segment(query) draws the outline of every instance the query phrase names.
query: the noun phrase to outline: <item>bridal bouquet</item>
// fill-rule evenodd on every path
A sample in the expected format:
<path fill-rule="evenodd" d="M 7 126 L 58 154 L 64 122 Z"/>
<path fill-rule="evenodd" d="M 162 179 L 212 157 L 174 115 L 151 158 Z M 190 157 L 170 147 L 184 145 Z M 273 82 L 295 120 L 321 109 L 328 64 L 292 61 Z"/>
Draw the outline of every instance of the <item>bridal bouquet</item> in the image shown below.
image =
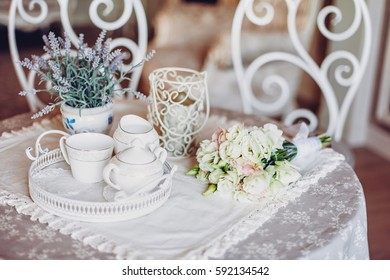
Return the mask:
<path fill-rule="evenodd" d="M 296 143 L 290 142 L 282 136 L 283 132 L 273 124 L 267 124 L 262 127 L 253 127 L 247 128 L 242 124 L 232 126 L 227 130 L 219 128 L 213 135 L 211 140 L 203 140 L 196 154 L 197 164 L 186 174 L 195 176 L 209 185 L 203 194 L 208 195 L 215 192 L 229 196 L 240 201 L 256 201 L 269 196 L 299 179 L 301 175 L 293 160 L 297 159 L 299 161 L 312 151 L 329 145 L 331 138 L 325 135 L 302 139 L 296 138 Z"/>

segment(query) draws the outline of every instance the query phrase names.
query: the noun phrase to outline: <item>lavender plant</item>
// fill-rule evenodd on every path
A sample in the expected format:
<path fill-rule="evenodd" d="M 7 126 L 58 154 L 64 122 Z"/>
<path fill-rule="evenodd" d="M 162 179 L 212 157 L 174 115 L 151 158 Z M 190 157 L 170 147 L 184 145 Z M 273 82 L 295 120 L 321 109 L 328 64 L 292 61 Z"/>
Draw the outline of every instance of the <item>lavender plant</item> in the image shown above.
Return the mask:
<path fill-rule="evenodd" d="M 107 31 L 103 30 L 97 39 L 93 47 L 88 47 L 88 44 L 84 42 L 84 35 L 80 34 L 78 38 L 78 49 L 72 51 L 70 37 L 64 32 L 64 38 L 56 37 L 54 33 L 50 32 L 48 36 L 43 35 L 44 46 L 43 48 L 46 53 L 48 58 L 32 55 L 31 59 L 27 58 L 19 62 L 22 66 L 37 73 L 41 78 L 40 83 L 45 82 L 50 82 L 52 86 L 48 89 L 33 89 L 21 91 L 19 95 L 24 96 L 45 91 L 51 93 L 54 101 L 38 112 L 33 115 L 32 118 L 38 118 L 52 111 L 55 107 L 64 103 L 72 107 L 81 109 L 99 107 L 113 102 L 114 95 L 121 95 L 128 93 L 149 103 L 149 99 L 143 94 L 130 88 L 123 88 L 118 85 L 124 81 L 130 81 L 128 74 L 132 72 L 144 63 L 152 58 L 154 51 L 152 51 L 144 58 L 136 64 L 131 66 L 128 71 L 123 71 L 123 61 L 126 55 L 119 49 L 110 52 L 111 38 L 105 39 Z"/>

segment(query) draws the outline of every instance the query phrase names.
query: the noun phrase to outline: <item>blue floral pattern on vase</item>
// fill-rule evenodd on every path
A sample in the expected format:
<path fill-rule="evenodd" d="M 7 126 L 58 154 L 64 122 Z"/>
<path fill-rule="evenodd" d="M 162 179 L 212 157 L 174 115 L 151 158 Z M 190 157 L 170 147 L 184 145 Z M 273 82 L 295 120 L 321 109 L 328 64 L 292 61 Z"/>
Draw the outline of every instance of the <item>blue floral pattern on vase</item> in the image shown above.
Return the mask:
<path fill-rule="evenodd" d="M 111 114 L 108 118 L 108 125 L 111 125 L 113 121 L 113 117 Z"/>
<path fill-rule="evenodd" d="M 76 120 L 74 119 L 65 118 L 64 123 L 67 129 L 75 130 L 74 129 L 74 128 L 72 124 L 75 124 Z"/>
<path fill-rule="evenodd" d="M 64 128 L 68 133 L 73 134 L 81 133 L 86 132 L 90 132 L 108 134 L 109 131 L 115 118 L 113 111 L 113 104 L 106 106 L 91 108 L 75 108 L 65 104 L 61 105 L 62 121 Z"/>

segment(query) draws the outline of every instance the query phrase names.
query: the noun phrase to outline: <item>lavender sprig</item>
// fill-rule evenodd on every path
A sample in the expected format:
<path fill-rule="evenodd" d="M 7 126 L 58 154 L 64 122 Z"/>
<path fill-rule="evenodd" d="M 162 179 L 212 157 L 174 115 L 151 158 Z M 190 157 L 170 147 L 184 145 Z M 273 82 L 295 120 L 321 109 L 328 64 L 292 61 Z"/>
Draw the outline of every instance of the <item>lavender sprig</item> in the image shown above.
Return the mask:
<path fill-rule="evenodd" d="M 122 51 L 120 49 L 116 49 L 116 50 L 109 54 L 108 57 L 108 61 L 111 62 L 119 56 L 123 55 Z"/>
<path fill-rule="evenodd" d="M 67 80 L 62 76 L 62 73 L 60 69 L 56 64 L 54 61 L 50 60 L 49 62 L 48 60 L 49 67 L 51 68 L 52 72 L 52 74 L 56 82 L 61 85 L 65 86 L 69 86 L 69 84 Z"/>
<path fill-rule="evenodd" d="M 102 44 L 106 35 L 106 30 L 102 30 L 97 39 L 95 45 L 95 49 L 97 54 L 100 55 L 100 54 L 102 50 Z"/>
<path fill-rule="evenodd" d="M 129 91 L 132 95 L 138 99 L 139 99 L 147 103 L 152 104 L 152 100 L 144 94 L 138 91 Z"/>
<path fill-rule="evenodd" d="M 23 96 L 34 95 L 38 92 L 37 91 L 36 89 L 28 89 L 24 90 L 20 92 L 19 93 L 20 96 Z"/>
<path fill-rule="evenodd" d="M 36 66 L 34 65 L 30 59 L 26 58 L 24 58 L 24 60 L 19 62 L 21 66 L 22 66 L 30 70 L 36 71 L 38 70 Z"/>
<path fill-rule="evenodd" d="M 84 54 L 85 59 L 91 62 L 92 61 L 94 60 L 94 54 L 95 56 L 94 50 L 90 48 L 86 48 Z"/>
<path fill-rule="evenodd" d="M 95 55 L 93 59 L 93 63 L 92 65 L 93 69 L 95 69 L 99 67 L 100 61 L 100 57 L 97 55 Z"/>
<path fill-rule="evenodd" d="M 54 110 L 55 106 L 56 105 L 48 105 L 43 108 L 43 109 L 32 115 L 31 119 L 36 119 L 43 116 L 44 115 L 48 114 L 49 113 Z"/>
<path fill-rule="evenodd" d="M 56 85 L 54 86 L 53 87 L 54 90 L 59 92 L 60 93 L 65 93 L 69 92 L 69 87 L 66 86 Z"/>
<path fill-rule="evenodd" d="M 125 54 L 124 54 L 119 51 L 119 54 L 113 59 L 108 68 L 110 73 L 113 73 L 119 70 L 121 65 L 122 65 L 123 61 L 124 57 L 125 59 Z"/>
<path fill-rule="evenodd" d="M 41 57 L 34 55 L 31 56 L 35 64 L 41 69 L 46 69 L 48 68 L 48 64 L 47 64 L 46 60 Z"/>
<path fill-rule="evenodd" d="M 151 50 L 139 63 L 132 66 L 128 72 L 128 73 L 132 72 L 137 68 L 144 64 L 146 62 L 150 60 L 151 60 L 151 59 L 154 55 L 155 54 L 155 50 Z"/>
<path fill-rule="evenodd" d="M 152 50 L 147 54 L 143 60 L 143 62 L 146 62 L 152 59 L 156 51 L 154 49 Z"/>
<path fill-rule="evenodd" d="M 109 64 L 109 58 L 108 60 L 110 53 L 112 40 L 113 39 L 109 38 L 104 42 L 103 47 L 103 48 L 100 55 L 101 59 L 103 62 L 104 67 L 107 67 Z"/>
<path fill-rule="evenodd" d="M 49 39 L 49 43 L 54 55 L 60 55 L 60 45 L 58 40 L 54 33 L 55 32 L 50 32 L 48 37 Z"/>
<path fill-rule="evenodd" d="M 69 37 L 65 31 L 64 33 L 65 41 L 64 45 L 65 53 L 68 56 L 70 54 L 71 44 L 70 38 Z"/>
<path fill-rule="evenodd" d="M 45 35 L 43 35 L 42 38 L 44 42 L 45 45 L 43 46 L 50 47 L 50 43 L 48 37 Z"/>

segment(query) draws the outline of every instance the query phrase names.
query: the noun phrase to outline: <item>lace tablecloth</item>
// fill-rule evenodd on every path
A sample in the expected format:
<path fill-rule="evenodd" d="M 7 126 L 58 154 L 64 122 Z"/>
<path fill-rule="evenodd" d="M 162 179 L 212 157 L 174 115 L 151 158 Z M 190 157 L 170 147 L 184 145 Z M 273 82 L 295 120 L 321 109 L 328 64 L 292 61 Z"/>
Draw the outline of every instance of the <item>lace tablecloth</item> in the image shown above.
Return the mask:
<path fill-rule="evenodd" d="M 235 216 L 228 213 L 226 220 L 221 222 L 221 226 L 210 232 L 210 240 L 198 241 L 193 237 L 198 232 L 189 232 L 181 236 L 183 241 L 176 241 L 189 249 L 163 250 L 164 246 L 156 248 L 147 239 L 142 242 L 136 238 L 142 230 L 128 234 L 124 233 L 112 237 L 113 232 L 101 231 L 102 225 L 75 222 L 56 217 L 47 213 L 35 205 L 28 196 L 27 187 L 27 178 L 28 160 L 24 158 L 24 147 L 32 145 L 39 134 L 45 130 L 59 127 L 58 119 L 55 118 L 17 132 L 3 134 L 0 140 L 0 152 L 1 158 L 12 150 L 20 148 L 20 153 L 15 155 L 14 162 L 25 162 L 25 166 L 13 165 L 10 160 L 6 167 L 1 162 L 0 205 L 0 258 L 13 259 L 56 259 L 69 258 L 73 259 L 112 258 L 186 258 L 263 259 L 368 259 L 367 230 L 364 195 L 360 184 L 353 171 L 340 155 L 329 149 L 322 151 L 315 166 L 290 194 L 266 207 L 240 206 L 240 212 Z M 223 111 L 214 112 L 202 137 L 208 137 L 216 125 L 229 125 L 228 119 L 221 117 Z M 142 106 L 129 106 L 117 106 L 117 115 L 133 113 L 143 116 L 146 112 Z M 186 168 L 179 162 L 179 170 L 175 179 L 173 188 L 186 184 L 193 184 L 191 180 L 182 175 Z M 149 233 L 150 239 L 161 240 L 173 247 L 175 235 L 170 233 L 168 228 L 165 235 L 154 237 Z M 234 120 L 239 119 L 249 125 L 254 123 L 261 125 L 265 120 L 260 118 L 256 119 L 241 115 L 233 115 Z M 196 219 L 196 209 L 187 209 L 200 224 L 202 219 Z M 15 182 L 15 173 L 27 174 Z M 226 211 L 238 212 L 236 208 L 226 208 Z M 172 204 L 178 199 L 173 191 Z M 194 227 L 200 233 L 205 229 Z"/>

